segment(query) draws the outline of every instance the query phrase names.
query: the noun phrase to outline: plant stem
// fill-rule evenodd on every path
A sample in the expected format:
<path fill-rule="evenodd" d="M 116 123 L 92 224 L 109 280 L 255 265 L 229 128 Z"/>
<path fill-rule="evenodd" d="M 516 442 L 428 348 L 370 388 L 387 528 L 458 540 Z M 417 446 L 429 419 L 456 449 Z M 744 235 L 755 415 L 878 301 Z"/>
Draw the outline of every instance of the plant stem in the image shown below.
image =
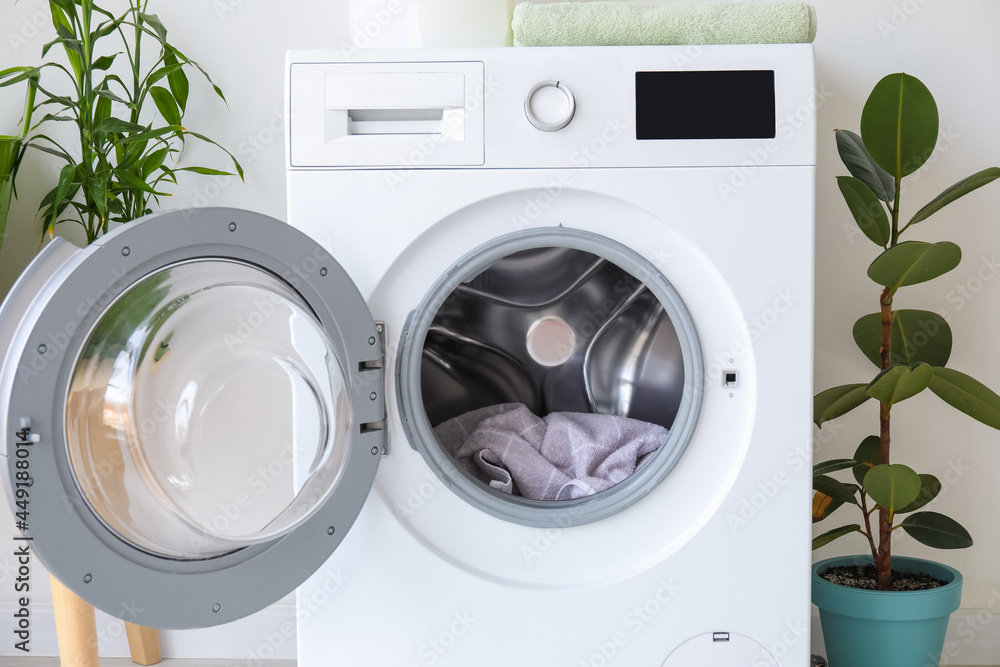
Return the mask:
<path fill-rule="evenodd" d="M 889 509 L 879 507 L 879 543 L 875 559 L 878 589 L 885 591 L 891 590 L 891 544 L 892 518 Z M 886 287 L 880 296 L 881 336 L 880 360 L 882 370 L 888 369 L 892 363 L 892 350 L 891 339 L 893 314 L 892 309 L 894 292 L 891 287 Z M 880 425 L 879 435 L 880 441 L 880 464 L 890 465 L 890 446 L 891 442 L 890 425 L 891 405 L 880 401 L 879 419 Z M 890 247 L 898 245 L 899 229 L 900 178 L 894 178 L 895 190 L 894 201 L 890 211 L 892 225 Z"/>
<path fill-rule="evenodd" d="M 879 507 L 879 545 L 875 560 L 879 590 L 891 590 L 891 517 L 888 509 Z M 883 370 L 890 368 L 891 362 L 892 295 L 890 296 L 891 288 L 886 287 L 880 299 L 881 317 L 881 366 Z M 880 421 L 880 462 L 885 465 L 890 464 L 890 404 L 880 403 L 879 417 Z"/>
<path fill-rule="evenodd" d="M 861 494 L 861 503 L 865 524 L 866 533 L 865 534 L 869 542 L 873 557 L 876 561 L 878 557 L 878 553 L 873 537 L 870 519 L 870 513 L 867 507 L 866 499 L 864 493 Z"/>

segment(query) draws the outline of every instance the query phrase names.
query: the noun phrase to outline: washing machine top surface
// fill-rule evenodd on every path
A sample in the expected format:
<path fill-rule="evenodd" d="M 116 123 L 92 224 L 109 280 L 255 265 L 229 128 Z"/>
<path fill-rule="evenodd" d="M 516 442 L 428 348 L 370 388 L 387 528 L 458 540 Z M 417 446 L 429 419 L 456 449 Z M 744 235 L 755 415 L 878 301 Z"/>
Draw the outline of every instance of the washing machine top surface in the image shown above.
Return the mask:
<path fill-rule="evenodd" d="M 815 114 L 829 94 L 814 88 L 813 55 L 811 44 L 783 45 L 599 47 L 290 51 L 286 63 L 286 163 L 289 169 L 393 169 L 400 184 L 413 169 L 602 168 L 748 166 L 752 168 L 815 165 Z"/>

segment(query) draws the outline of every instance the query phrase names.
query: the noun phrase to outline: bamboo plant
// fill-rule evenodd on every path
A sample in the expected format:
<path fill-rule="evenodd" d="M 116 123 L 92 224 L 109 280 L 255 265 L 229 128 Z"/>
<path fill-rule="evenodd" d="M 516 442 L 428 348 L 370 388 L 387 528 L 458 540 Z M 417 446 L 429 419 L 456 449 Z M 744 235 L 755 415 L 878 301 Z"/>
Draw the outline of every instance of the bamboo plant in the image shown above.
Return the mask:
<path fill-rule="evenodd" d="M 853 336 L 859 350 L 878 368 L 872 381 L 834 387 L 818 394 L 814 401 L 814 422 L 818 427 L 875 399 L 878 403 L 878 434 L 864 438 L 851 458 L 818 462 L 814 468 L 814 522 L 826 519 L 841 505 L 854 505 L 861 511 L 863 522 L 841 526 L 814 538 L 814 550 L 848 534 L 859 533 L 865 537 L 875 564 L 878 590 L 891 590 L 891 534 L 899 528 L 926 546 L 944 549 L 971 547 L 973 538 L 958 522 L 940 513 L 920 510 L 938 495 L 942 483 L 932 474 L 920 474 L 891 458 L 891 417 L 898 404 L 928 389 L 951 406 L 992 427 L 1000 430 L 1000 396 L 968 375 L 946 367 L 952 350 L 952 331 L 943 316 L 927 310 L 896 309 L 895 298 L 901 288 L 931 280 L 956 268 L 961 260 L 961 248 L 949 241 L 902 240 L 904 235 L 954 201 L 1000 177 L 1000 167 L 986 168 L 946 189 L 905 222 L 901 215 L 901 180 L 917 171 L 931 155 L 938 139 L 938 110 L 932 94 L 917 78 L 901 73 L 886 76 L 875 86 L 862 111 L 861 135 L 845 130 L 835 131 L 839 153 L 851 176 L 838 176 L 838 186 L 860 230 L 881 250 L 866 270 L 869 278 L 879 286 L 878 311 L 862 317 L 853 325 Z M 830 473 L 851 470 L 856 484 L 838 481 Z"/>
<path fill-rule="evenodd" d="M 25 141 L 30 127 L 36 91 L 36 78 L 30 75 L 31 68 L 15 68 L 15 72 L 19 69 L 23 76 L 19 79 L 26 82 L 27 89 L 24 112 L 21 122 L 22 130 L 19 135 L 5 136 L 0 136 L 0 249 L 3 242 L 6 230 L 6 225 L 11 203 L 11 199 L 14 189 L 14 181 L 26 148 Z"/>
<path fill-rule="evenodd" d="M 148 12 L 149 0 L 132 0 L 119 16 L 89 0 L 49 0 L 49 7 L 56 36 L 42 48 L 43 59 L 55 45 L 63 49 L 66 63 L 52 61 L 33 68 L 14 68 L 0 72 L 0 88 L 30 78 L 37 80 L 42 99 L 36 108 L 47 111 L 38 124 L 70 123 L 75 126 L 73 143 L 64 145 L 49 133 L 33 132 L 24 144 L 65 161 L 56 184 L 42 200 L 43 236 L 52 234 L 58 224 L 69 221 L 82 225 L 89 243 L 108 231 L 110 222 L 127 222 L 152 212 L 152 205 L 177 184 L 177 172 L 192 172 L 205 175 L 231 175 L 227 172 L 204 167 L 176 165 L 186 141 L 192 139 L 219 146 L 214 141 L 183 126 L 189 95 L 188 71 L 198 70 L 225 102 L 225 97 L 203 68 L 167 41 L 168 31 L 156 15 Z M 69 93 L 60 95 L 48 80 L 49 72 L 67 78 Z M 237 160 L 226 151 L 237 173 L 243 178 L 243 171 Z"/>

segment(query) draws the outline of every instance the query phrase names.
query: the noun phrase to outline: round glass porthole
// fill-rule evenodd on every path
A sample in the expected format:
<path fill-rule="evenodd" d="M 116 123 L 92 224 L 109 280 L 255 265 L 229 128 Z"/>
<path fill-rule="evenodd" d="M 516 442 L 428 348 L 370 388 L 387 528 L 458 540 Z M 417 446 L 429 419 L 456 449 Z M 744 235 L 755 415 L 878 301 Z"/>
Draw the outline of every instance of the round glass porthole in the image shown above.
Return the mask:
<path fill-rule="evenodd" d="M 467 501 L 495 516 L 526 525 L 573 525 L 599 520 L 626 508 L 661 483 L 682 455 L 694 431 L 704 387 L 702 354 L 693 322 L 679 295 L 651 264 L 636 253 L 604 237 L 577 230 L 561 229 L 516 233 L 480 247 L 459 261 L 432 289 L 412 316 L 401 354 L 400 396 L 409 438 L 439 476 Z"/>
<path fill-rule="evenodd" d="M 95 515 L 123 541 L 153 554 L 174 559 L 208 559 L 285 535 L 311 517 L 333 493 L 345 467 L 352 426 L 351 405 L 343 368 L 322 325 L 299 294 L 273 274 L 245 262 L 222 259 L 195 259 L 164 267 L 135 282 L 99 315 L 75 361 L 66 398 L 66 433 L 72 474 L 81 493 Z"/>

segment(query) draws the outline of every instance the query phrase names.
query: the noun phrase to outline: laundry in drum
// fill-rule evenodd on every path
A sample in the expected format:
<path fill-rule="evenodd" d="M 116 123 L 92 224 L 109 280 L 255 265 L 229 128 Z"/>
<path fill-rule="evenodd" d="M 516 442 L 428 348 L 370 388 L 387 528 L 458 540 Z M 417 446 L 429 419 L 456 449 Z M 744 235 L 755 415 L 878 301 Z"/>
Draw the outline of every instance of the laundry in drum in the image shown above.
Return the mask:
<path fill-rule="evenodd" d="M 677 332 L 661 303 L 642 281 L 608 260 L 591 253 L 567 247 L 543 247 L 520 251 L 506 256 L 457 286 L 436 312 L 425 340 L 421 368 L 423 403 L 440 445 L 467 474 L 496 490 L 535 500 L 569 500 L 599 493 L 627 479 L 664 447 L 684 391 L 684 362 Z"/>

